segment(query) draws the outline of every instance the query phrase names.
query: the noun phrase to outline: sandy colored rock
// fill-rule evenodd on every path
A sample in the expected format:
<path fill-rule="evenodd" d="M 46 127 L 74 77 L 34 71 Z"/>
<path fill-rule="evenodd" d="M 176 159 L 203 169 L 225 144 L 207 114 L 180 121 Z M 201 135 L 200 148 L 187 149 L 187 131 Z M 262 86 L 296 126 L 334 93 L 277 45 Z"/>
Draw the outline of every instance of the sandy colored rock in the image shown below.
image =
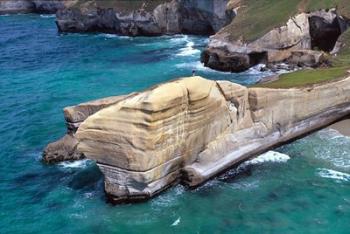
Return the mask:
<path fill-rule="evenodd" d="M 105 189 L 108 195 L 114 202 L 135 201 L 152 197 L 172 185 L 181 181 L 190 186 L 197 186 L 221 172 L 238 163 L 285 142 L 326 126 L 350 113 L 350 78 L 302 88 L 282 89 L 249 88 L 226 81 L 210 81 L 197 76 L 177 80 L 154 87 L 101 110 L 87 118 L 80 126 L 76 135 L 79 142 L 78 148 L 87 158 L 95 160 L 105 176 Z"/>

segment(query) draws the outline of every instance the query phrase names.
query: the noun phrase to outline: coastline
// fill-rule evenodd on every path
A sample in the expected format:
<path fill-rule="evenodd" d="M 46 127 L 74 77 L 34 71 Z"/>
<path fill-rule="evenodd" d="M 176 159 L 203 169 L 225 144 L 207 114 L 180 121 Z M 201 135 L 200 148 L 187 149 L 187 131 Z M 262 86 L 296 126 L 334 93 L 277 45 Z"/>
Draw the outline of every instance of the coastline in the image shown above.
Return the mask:
<path fill-rule="evenodd" d="M 335 130 L 336 130 L 342 134 L 342 135 L 349 136 L 350 138 L 350 118 L 346 119 L 345 119 L 334 124 L 328 127 Z"/>

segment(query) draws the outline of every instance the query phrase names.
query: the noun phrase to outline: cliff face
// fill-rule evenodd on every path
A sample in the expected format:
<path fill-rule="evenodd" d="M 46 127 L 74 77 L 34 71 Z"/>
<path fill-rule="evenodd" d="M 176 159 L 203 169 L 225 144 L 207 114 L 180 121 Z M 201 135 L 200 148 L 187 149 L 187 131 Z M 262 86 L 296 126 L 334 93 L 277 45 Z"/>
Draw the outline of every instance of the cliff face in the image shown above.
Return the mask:
<path fill-rule="evenodd" d="M 43 153 L 43 160 L 48 163 L 53 163 L 62 161 L 82 159 L 85 155 L 77 149 L 78 142 L 75 136 L 77 130 L 82 122 L 83 122 L 91 115 L 108 106 L 116 104 L 124 99 L 129 96 L 114 96 L 76 105 L 64 108 L 64 116 L 67 129 L 67 134 L 60 139 L 47 145 Z"/>
<path fill-rule="evenodd" d="M 192 77 L 163 84 L 141 93 L 135 94 L 96 112 L 80 124 L 75 136 L 78 142 L 77 149 L 90 159 L 96 160 L 97 164 L 105 176 L 105 190 L 113 202 L 132 201 L 149 198 L 172 185 L 180 182 L 193 186 L 199 185 L 207 180 L 237 163 L 280 144 L 327 125 L 345 116 L 350 114 L 350 77 L 335 81 L 302 88 L 281 89 L 248 88 L 226 81 L 211 81 L 198 77 Z"/>
<path fill-rule="evenodd" d="M 132 3 L 125 1 L 120 1 L 125 3 L 118 3 L 118 1 L 112 1 L 108 4 L 102 4 L 97 1 L 91 1 L 84 4 L 78 4 L 57 12 L 57 25 L 60 31 L 65 32 L 104 32 L 135 36 L 140 35 L 155 35 L 180 33 L 193 34 L 212 34 L 231 22 L 233 15 L 233 11 L 227 11 L 226 6 L 229 0 L 203 0 L 199 1 L 195 0 L 173 0 L 171 1 L 155 1 L 155 3 L 143 1 L 136 1 Z"/>
<path fill-rule="evenodd" d="M 340 15 L 334 8 L 333 10 L 323 10 L 310 13 L 301 13 L 292 17 L 282 26 L 274 28 L 256 39 L 250 41 L 242 38 L 233 39 L 227 27 L 211 38 L 208 48 L 202 53 L 202 62 L 207 66 L 218 70 L 236 72 L 242 71 L 260 63 L 271 64 L 284 62 L 298 66 L 316 67 L 326 62 L 325 55 L 334 49 L 340 35 L 346 31 L 349 25 L 349 21 Z M 237 18 L 240 17 L 238 12 Z M 234 28 L 229 29 L 234 31 Z"/>
<path fill-rule="evenodd" d="M 0 0 L 0 14 L 17 13 L 47 13 L 52 14 L 57 12 L 58 10 L 63 9 L 70 6 L 74 4 L 77 0 Z"/>

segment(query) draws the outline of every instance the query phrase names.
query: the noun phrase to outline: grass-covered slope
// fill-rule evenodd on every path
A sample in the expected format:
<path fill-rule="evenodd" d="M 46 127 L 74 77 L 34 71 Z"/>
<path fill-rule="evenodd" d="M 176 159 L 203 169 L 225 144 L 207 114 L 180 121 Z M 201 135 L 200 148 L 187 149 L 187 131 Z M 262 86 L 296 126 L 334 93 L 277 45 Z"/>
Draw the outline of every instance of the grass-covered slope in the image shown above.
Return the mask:
<path fill-rule="evenodd" d="M 350 20 L 350 0 L 231 0 L 228 7 L 238 9 L 238 14 L 231 24 L 222 29 L 220 33 L 224 33 L 229 35 L 230 40 L 242 40 L 248 42 L 254 41 L 276 27 L 282 26 L 293 16 L 299 13 L 316 11 L 318 10 L 336 8 L 339 15 L 341 15 Z M 330 55 L 331 67 L 327 68 L 309 69 L 281 75 L 279 80 L 268 83 L 255 85 L 259 87 L 278 88 L 283 88 L 300 87 L 322 82 L 327 82 L 331 80 L 347 76 L 350 68 L 350 30 L 347 30 L 338 40 L 343 44 L 340 52 L 335 56 Z"/>
<path fill-rule="evenodd" d="M 328 82 L 331 80 L 340 78 L 345 77 L 350 75 L 348 71 L 350 70 L 350 29 L 349 29 L 339 37 L 339 41 L 342 45 L 339 53 L 335 55 L 330 58 L 331 63 L 331 67 L 327 68 L 312 69 L 308 69 L 281 75 L 278 80 L 269 83 L 265 83 L 256 85 L 257 87 L 276 88 L 283 88 L 300 87 L 314 84 L 322 82 Z"/>
<path fill-rule="evenodd" d="M 254 85 L 254 87 L 277 88 L 288 88 L 301 87 L 321 83 L 340 78 L 345 77 L 348 75 L 349 66 L 345 66 L 341 67 L 324 68 L 316 69 L 311 69 L 301 70 L 296 72 L 288 73 L 280 75 L 279 79 L 275 81 L 269 83 L 265 83 Z"/>
<path fill-rule="evenodd" d="M 229 7 L 234 8 L 238 7 L 238 15 L 231 24 L 230 24 L 221 31 L 229 34 L 232 40 L 242 39 L 245 41 L 253 41 L 262 36 L 274 28 L 285 24 L 289 18 L 301 12 L 308 12 L 323 9 L 337 8 L 338 12 L 342 15 L 350 18 L 350 4 L 349 0 L 231 0 Z"/>

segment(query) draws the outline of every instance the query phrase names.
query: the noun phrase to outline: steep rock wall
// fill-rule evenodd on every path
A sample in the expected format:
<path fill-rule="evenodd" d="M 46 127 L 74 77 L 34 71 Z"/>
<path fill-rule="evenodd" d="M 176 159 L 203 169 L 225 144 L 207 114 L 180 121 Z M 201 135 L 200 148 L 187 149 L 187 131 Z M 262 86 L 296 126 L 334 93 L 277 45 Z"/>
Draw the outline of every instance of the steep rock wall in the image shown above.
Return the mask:
<path fill-rule="evenodd" d="M 46 13 L 51 14 L 55 13 L 59 10 L 61 10 L 74 4 L 78 0 L 1 0 L 0 3 L 0 14 L 23 13 Z"/>
<path fill-rule="evenodd" d="M 198 1 L 194 0 L 174 0 L 170 1 L 164 1 L 153 9 L 147 9 L 147 1 L 137 9 L 118 9 L 118 6 L 114 7 L 101 7 L 97 5 L 87 6 L 72 7 L 62 10 L 57 13 L 57 25 L 59 30 L 63 32 L 106 32 L 133 36 L 142 35 L 152 36 L 155 35 L 180 33 L 193 34 L 212 34 L 231 22 L 233 16 L 232 11 L 225 10 L 228 0 L 215 0 L 217 1 L 205 0 Z"/>
<path fill-rule="evenodd" d="M 230 34 L 224 32 L 220 32 L 211 38 L 207 48 L 202 55 L 202 62 L 207 66 L 214 69 L 223 71 L 240 72 L 260 63 L 269 64 L 284 62 L 294 65 L 300 66 L 315 67 L 325 62 L 324 52 L 329 52 L 333 50 L 339 37 L 348 28 L 349 23 L 346 19 L 339 15 L 335 9 L 330 10 L 322 10 L 309 13 L 301 13 L 289 19 L 284 26 L 273 29 L 261 37 L 253 41 L 244 41 L 243 39 L 233 40 L 230 38 Z"/>
<path fill-rule="evenodd" d="M 86 157 L 95 160 L 105 177 L 105 190 L 113 202 L 134 201 L 150 198 L 173 184 L 181 182 L 193 186 L 197 186 L 236 164 L 268 149 L 332 123 L 350 113 L 350 77 L 327 83 L 302 88 L 281 89 L 248 88 L 226 81 L 211 81 L 198 77 L 191 77 L 160 85 L 144 92 L 133 96 L 99 111 L 87 118 L 77 130 L 78 150 L 84 153 Z"/>

